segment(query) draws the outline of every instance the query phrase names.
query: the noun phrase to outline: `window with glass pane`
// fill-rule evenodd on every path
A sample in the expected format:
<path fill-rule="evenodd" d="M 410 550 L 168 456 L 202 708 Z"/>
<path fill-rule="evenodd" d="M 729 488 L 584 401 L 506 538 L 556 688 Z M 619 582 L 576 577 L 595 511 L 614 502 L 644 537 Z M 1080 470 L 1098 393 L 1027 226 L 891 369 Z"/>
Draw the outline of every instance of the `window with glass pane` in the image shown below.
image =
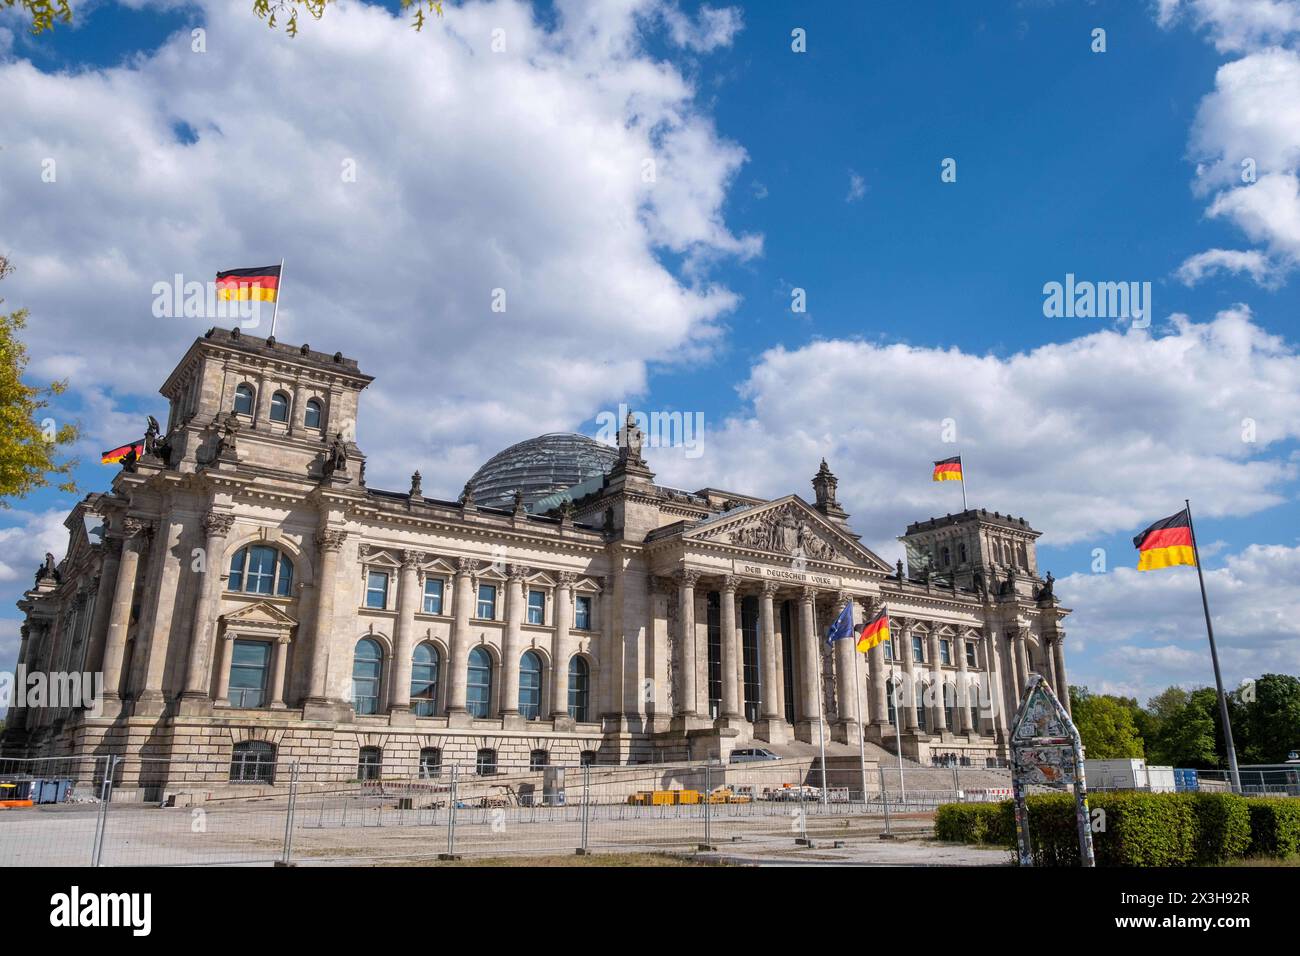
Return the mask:
<path fill-rule="evenodd" d="M 412 664 L 411 699 L 412 708 L 416 716 L 434 716 L 436 709 L 436 699 L 439 664 L 439 655 L 435 646 L 426 642 L 418 645 L 414 651 Z"/>
<path fill-rule="evenodd" d="M 322 405 L 318 400 L 312 399 L 307 402 L 304 417 L 304 424 L 306 428 L 320 429 L 322 422 Z"/>
<path fill-rule="evenodd" d="M 490 654 L 481 646 L 476 646 L 471 650 L 468 661 L 467 686 L 467 709 L 472 717 L 486 718 L 489 714 L 492 676 L 492 664 Z"/>
<path fill-rule="evenodd" d="M 478 587 L 477 616 L 480 619 L 490 620 L 495 619 L 496 586 L 483 584 Z"/>
<path fill-rule="evenodd" d="M 382 649 L 378 642 L 369 638 L 363 638 L 357 643 L 354 653 L 354 663 L 352 685 L 353 705 L 357 714 L 373 714 L 378 713 L 380 684 L 382 671 Z"/>
<path fill-rule="evenodd" d="M 570 662 L 568 674 L 569 683 L 568 700 L 569 717 L 578 722 L 586 722 L 589 718 L 589 666 L 584 658 L 575 655 Z"/>
<path fill-rule="evenodd" d="M 478 750 L 476 760 L 476 773 L 479 775 L 494 775 L 497 771 L 497 756 L 496 751 L 490 748 L 483 748 Z"/>
<path fill-rule="evenodd" d="M 591 630 L 592 602 L 591 596 L 580 596 L 575 597 L 575 608 L 574 625 L 576 629 L 585 630 Z"/>
<path fill-rule="evenodd" d="M 920 730 L 927 730 L 927 708 L 925 702 L 925 687 L 921 684 L 916 685 L 915 695 L 918 725 Z"/>
<path fill-rule="evenodd" d="M 387 605 L 389 578 L 388 573 L 377 571 L 370 571 L 367 577 L 366 608 L 384 609 Z"/>
<path fill-rule="evenodd" d="M 580 766 L 586 767 L 594 765 L 596 762 L 596 751 L 590 750 L 583 750 L 580 754 Z"/>
<path fill-rule="evenodd" d="M 946 639 L 940 640 L 940 649 L 941 661 L 943 665 L 951 665 L 951 642 Z"/>
<path fill-rule="evenodd" d="M 234 745 L 229 780 L 235 783 L 253 783 L 274 784 L 275 748 L 272 744 L 261 741 L 244 741 Z"/>
<path fill-rule="evenodd" d="M 942 689 L 943 710 L 944 708 L 946 726 L 950 731 L 954 728 L 955 694 L 955 689 L 954 685 L 945 683 Z"/>
<path fill-rule="evenodd" d="M 272 397 L 270 409 L 270 419 L 273 421 L 287 423 L 289 419 L 289 398 L 284 392 L 275 392 Z"/>
<path fill-rule="evenodd" d="M 358 768 L 358 778 L 362 781 L 378 780 L 381 774 L 382 760 L 382 753 L 379 747 L 368 746 L 360 748 Z"/>
<path fill-rule="evenodd" d="M 974 667 L 977 666 L 976 651 L 975 643 L 972 641 L 965 641 L 965 653 L 968 666 Z"/>
<path fill-rule="evenodd" d="M 520 663 L 520 685 L 518 706 L 522 717 L 529 720 L 538 719 L 540 715 L 542 671 L 542 663 L 540 658 L 534 651 L 528 651 L 522 655 Z"/>
<path fill-rule="evenodd" d="M 240 548 L 232 558 L 228 583 L 228 589 L 234 591 L 243 591 L 243 573 L 247 555 L 247 548 Z"/>
<path fill-rule="evenodd" d="M 538 771 L 549 765 L 549 754 L 547 750 L 541 749 L 535 749 L 530 752 L 530 771 Z"/>
<path fill-rule="evenodd" d="M 292 596 L 293 565 L 290 559 L 272 547 L 259 545 L 241 548 L 232 556 L 227 586 L 228 590 L 267 595 L 274 594 L 285 597 Z"/>
<path fill-rule="evenodd" d="M 234 406 L 234 412 L 241 415 L 252 416 L 254 403 L 254 390 L 249 384 L 241 384 L 236 390 Z"/>
<path fill-rule="evenodd" d="M 897 726 L 897 699 L 899 692 L 899 686 L 897 682 L 890 682 L 887 697 L 888 721 L 890 725 Z"/>
<path fill-rule="evenodd" d="M 923 638 L 920 636 L 912 636 L 912 650 L 914 662 L 920 663 L 924 662 Z"/>
<path fill-rule="evenodd" d="M 265 699 L 265 690 L 270 658 L 271 645 L 265 642 L 236 640 L 233 646 L 230 677 L 229 698 L 232 707 L 261 708 Z"/>
<path fill-rule="evenodd" d="M 883 644 L 885 661 L 891 661 L 895 659 L 896 655 L 896 636 L 891 635 L 890 639 Z"/>
<path fill-rule="evenodd" d="M 440 748 L 422 748 L 420 753 L 419 776 L 424 779 L 435 779 L 440 777 L 441 773 L 442 754 Z"/>
<path fill-rule="evenodd" d="M 424 595 L 424 613 L 441 615 L 443 611 L 444 580 L 438 578 L 429 578 L 425 580 Z"/>
<path fill-rule="evenodd" d="M 531 589 L 528 593 L 528 600 L 527 619 L 529 624 L 536 625 L 541 625 L 545 623 L 545 595 L 543 591 Z"/>
<path fill-rule="evenodd" d="M 251 593 L 273 594 L 277 553 L 275 549 L 265 546 L 255 546 L 249 548 L 244 590 Z"/>

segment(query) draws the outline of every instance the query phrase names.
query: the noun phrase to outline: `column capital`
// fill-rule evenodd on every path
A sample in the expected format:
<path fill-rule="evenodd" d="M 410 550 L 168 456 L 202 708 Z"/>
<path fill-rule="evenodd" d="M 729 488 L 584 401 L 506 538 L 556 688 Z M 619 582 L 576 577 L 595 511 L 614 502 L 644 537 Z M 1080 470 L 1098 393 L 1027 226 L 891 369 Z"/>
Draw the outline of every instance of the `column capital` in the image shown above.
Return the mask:
<path fill-rule="evenodd" d="M 425 552 L 418 550 L 408 550 L 402 552 L 401 566 L 403 570 L 417 570 L 419 566 L 427 560 L 427 556 Z"/>
<path fill-rule="evenodd" d="M 675 583 L 680 587 L 693 589 L 701 578 L 702 572 L 695 569 L 681 569 L 673 573 L 672 577 Z"/>
<path fill-rule="evenodd" d="M 512 583 L 517 582 L 522 583 L 532 572 L 532 568 L 528 566 L 520 564 L 511 564 L 507 566 L 507 577 Z"/>
<path fill-rule="evenodd" d="M 838 590 L 835 596 L 835 605 L 838 611 L 855 599 L 851 592 L 845 590 Z"/>
<path fill-rule="evenodd" d="M 150 537 L 155 529 L 153 523 L 139 518 L 128 517 L 123 520 L 121 536 L 127 540 Z"/>
<path fill-rule="evenodd" d="M 324 529 L 316 534 L 316 542 L 322 551 L 336 553 L 340 551 L 348 536 L 348 531 L 341 529 Z"/>
<path fill-rule="evenodd" d="M 805 586 L 800 589 L 800 599 L 803 604 L 811 604 L 815 602 L 820 590 L 809 586 Z"/>
<path fill-rule="evenodd" d="M 457 575 L 473 576 L 477 573 L 478 560 L 468 557 L 460 557 L 456 559 L 456 571 Z"/>
<path fill-rule="evenodd" d="M 735 575 L 728 574 L 721 576 L 720 591 L 729 592 L 735 593 L 742 583 L 741 578 Z"/>
<path fill-rule="evenodd" d="M 562 571 L 557 574 L 557 587 L 564 588 L 570 588 L 577 583 L 578 577 L 577 573 L 570 571 Z"/>
<path fill-rule="evenodd" d="M 209 511 L 203 515 L 202 522 L 205 534 L 210 537 L 224 537 L 229 533 L 235 522 L 235 515 L 231 512 Z"/>
<path fill-rule="evenodd" d="M 760 594 L 765 597 L 771 598 L 775 596 L 780 589 L 778 583 L 774 581 L 764 581 L 761 585 L 760 590 Z"/>

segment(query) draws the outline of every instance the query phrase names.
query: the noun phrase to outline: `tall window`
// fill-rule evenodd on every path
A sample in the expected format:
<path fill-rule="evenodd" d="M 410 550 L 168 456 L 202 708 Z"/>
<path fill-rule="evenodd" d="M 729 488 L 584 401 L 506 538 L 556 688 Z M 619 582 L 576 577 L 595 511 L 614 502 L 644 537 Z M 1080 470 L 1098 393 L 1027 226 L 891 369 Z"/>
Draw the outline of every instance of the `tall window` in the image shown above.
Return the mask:
<path fill-rule="evenodd" d="M 232 707 L 256 708 L 264 705 L 271 647 L 269 643 L 258 641 L 234 640 L 230 675 L 229 698 Z"/>
<path fill-rule="evenodd" d="M 927 730 L 928 716 L 925 700 L 925 686 L 918 682 L 915 688 L 915 700 L 916 704 L 917 718 L 919 729 L 923 731 Z"/>
<path fill-rule="evenodd" d="M 493 585 L 481 584 L 478 589 L 477 614 L 478 619 L 491 620 L 495 619 L 496 597 L 496 587 Z"/>
<path fill-rule="evenodd" d="M 480 645 L 473 648 L 469 655 L 467 681 L 467 710 L 472 717 L 485 718 L 489 715 L 492 677 L 492 662 L 488 651 Z"/>
<path fill-rule="evenodd" d="M 968 640 L 964 642 L 966 660 L 969 667 L 977 667 L 976 647 L 974 641 Z"/>
<path fill-rule="evenodd" d="M 251 417 L 253 414 L 255 394 L 253 387 L 246 383 L 238 386 L 235 393 L 234 408 L 234 413 Z"/>
<path fill-rule="evenodd" d="M 570 660 L 568 675 L 568 709 L 570 718 L 578 722 L 585 722 L 589 720 L 589 666 L 586 660 L 576 655 Z"/>
<path fill-rule="evenodd" d="M 483 776 L 496 774 L 497 770 L 497 755 L 495 750 L 490 748 L 482 748 L 477 751 L 476 762 L 476 773 Z"/>
<path fill-rule="evenodd" d="M 375 640 L 370 638 L 364 638 L 357 642 L 354 652 L 354 661 L 352 687 L 353 705 L 357 714 L 376 714 L 378 710 L 383 658 L 381 645 Z"/>
<path fill-rule="evenodd" d="M 955 687 L 950 683 L 944 683 L 942 687 L 942 698 L 945 717 L 945 725 L 950 730 L 954 729 L 955 703 Z"/>
<path fill-rule="evenodd" d="M 441 774 L 442 755 L 440 749 L 435 747 L 421 748 L 419 766 L 419 778 L 424 779 L 438 779 Z"/>
<path fill-rule="evenodd" d="M 538 590 L 529 590 L 528 597 L 527 620 L 530 625 L 541 625 L 545 623 L 545 592 Z"/>
<path fill-rule="evenodd" d="M 753 721 L 758 719 L 761 688 L 759 669 L 759 629 L 758 625 L 759 601 L 756 596 L 744 596 L 740 603 L 738 622 L 741 632 L 741 662 L 742 684 L 741 691 L 743 712 L 745 719 Z"/>
<path fill-rule="evenodd" d="M 941 663 L 944 665 L 951 665 L 951 641 L 947 639 L 941 639 L 940 644 L 940 649 Z"/>
<path fill-rule="evenodd" d="M 592 605 L 592 597 L 584 595 L 580 595 L 575 598 L 575 605 L 574 628 L 582 630 L 591 630 Z"/>
<path fill-rule="evenodd" d="M 529 720 L 537 719 L 540 715 L 542 668 L 542 661 L 534 651 L 527 651 L 522 655 L 520 663 L 519 710 L 522 717 Z"/>
<path fill-rule="evenodd" d="M 424 589 L 423 611 L 427 614 L 441 615 L 443 611 L 444 581 L 439 578 L 426 578 Z"/>
<path fill-rule="evenodd" d="M 439 655 L 435 646 L 427 642 L 423 642 L 415 648 L 412 663 L 411 702 L 416 716 L 426 717 L 435 715 L 439 664 Z"/>
<path fill-rule="evenodd" d="M 924 646 L 922 636 L 914 635 L 912 638 L 912 647 L 913 661 L 917 663 L 924 663 Z"/>
<path fill-rule="evenodd" d="M 388 597 L 389 577 L 388 573 L 379 571 L 370 571 L 367 576 L 367 582 L 365 604 L 367 608 L 383 609 L 387 607 Z"/>
<path fill-rule="evenodd" d="M 319 429 L 322 427 L 322 417 L 323 408 L 321 402 L 315 399 L 310 399 L 306 404 L 304 418 L 304 426 L 308 428 Z"/>
<path fill-rule="evenodd" d="M 898 727 L 897 712 L 897 707 L 899 702 L 900 688 L 899 682 L 895 680 L 891 680 L 888 685 L 887 701 L 888 719 L 889 724 Z"/>
<path fill-rule="evenodd" d="M 275 759 L 275 748 L 272 744 L 261 741 L 244 741 L 234 745 L 229 780 L 235 783 L 259 783 L 270 784 L 274 783 Z"/>
<path fill-rule="evenodd" d="M 706 608 L 708 660 L 708 689 L 710 716 L 719 717 L 722 692 L 720 599 L 719 592 L 709 591 L 707 597 Z"/>
<path fill-rule="evenodd" d="M 957 548 L 959 565 L 967 563 L 967 547 L 965 543 L 959 543 Z"/>
<path fill-rule="evenodd" d="M 381 774 L 382 762 L 382 753 L 380 747 L 366 746 L 360 748 L 358 764 L 358 779 L 362 781 L 378 780 Z"/>
<path fill-rule="evenodd" d="M 273 547 L 262 545 L 254 545 L 241 548 L 232 556 L 227 588 L 231 591 L 287 597 L 291 596 L 293 580 L 293 563 L 288 557 Z"/>
<path fill-rule="evenodd" d="M 539 771 L 549 765 L 549 754 L 547 750 L 543 749 L 535 749 L 530 752 L 530 771 Z"/>
<path fill-rule="evenodd" d="M 289 422 L 290 402 L 288 395 L 283 392 L 276 391 L 272 397 L 270 407 L 270 418 L 272 421 L 285 423 Z"/>

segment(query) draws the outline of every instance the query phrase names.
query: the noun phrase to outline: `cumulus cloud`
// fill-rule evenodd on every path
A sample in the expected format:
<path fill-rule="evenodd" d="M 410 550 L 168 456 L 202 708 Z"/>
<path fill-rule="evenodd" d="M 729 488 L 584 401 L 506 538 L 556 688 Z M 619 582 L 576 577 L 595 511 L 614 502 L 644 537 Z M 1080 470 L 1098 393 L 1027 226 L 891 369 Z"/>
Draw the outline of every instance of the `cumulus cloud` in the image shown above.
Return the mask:
<path fill-rule="evenodd" d="M 177 273 L 208 282 L 216 270 L 287 259 L 277 338 L 358 357 L 379 378 L 364 396 L 358 440 L 371 457 L 372 484 L 397 484 L 418 466 L 431 493 L 453 494 L 481 461 L 513 440 L 571 424 L 645 386 L 648 362 L 671 363 L 707 356 L 738 296 L 708 277 L 718 257 L 748 258 L 761 251 L 761 237 L 731 232 L 721 210 L 746 153 L 719 135 L 680 68 L 647 52 L 647 36 L 666 28 L 654 0 L 598 5 L 562 1 L 545 24 L 518 1 L 466 2 L 415 34 L 404 15 L 342 1 L 293 39 L 268 30 L 241 4 L 203 2 L 208 52 L 192 52 L 188 28 L 152 52 L 110 69 L 47 74 L 21 58 L 0 63 L 6 108 L 0 112 L 0 245 L 18 265 L 5 296 L 32 309 L 28 336 L 35 370 L 67 375 L 87 430 L 106 439 L 124 402 L 147 402 L 185 347 L 214 321 L 152 317 L 152 285 Z M 696 20 L 695 50 L 725 45 L 740 27 L 739 15 L 707 7 Z M 57 180 L 41 182 L 44 161 L 53 160 Z M 495 289 L 504 291 L 505 312 L 492 311 Z"/>
<path fill-rule="evenodd" d="M 741 10 L 737 7 L 717 8 L 706 5 L 701 6 L 697 17 L 693 19 L 686 14 L 676 4 L 664 4 L 661 13 L 668 26 L 670 37 L 675 44 L 696 52 L 709 52 L 719 47 L 729 46 L 743 25 Z"/>
<path fill-rule="evenodd" d="M 970 505 L 1024 516 L 1047 532 L 1043 543 L 1061 545 L 1140 526 L 1189 494 L 1204 516 L 1249 514 L 1287 501 L 1298 466 L 1276 451 L 1277 444 L 1300 436 L 1300 356 L 1294 346 L 1262 329 L 1240 305 L 1203 324 L 1175 315 L 1166 334 L 1105 330 L 1003 357 L 945 349 L 855 340 L 817 341 L 797 349 L 775 348 L 761 355 L 740 391 L 748 407 L 707 434 L 701 456 L 693 460 L 662 452 L 651 462 L 672 485 L 722 487 L 759 494 L 803 492 L 823 455 L 840 478 L 840 496 L 854 515 L 853 523 L 882 554 L 898 553 L 892 538 L 918 517 L 959 511 L 962 503 L 955 487 L 929 482 L 930 461 L 961 452 L 967 469 Z M 1255 442 L 1243 441 L 1246 418 L 1254 421 Z M 947 419 L 955 431 L 955 444 L 942 441 Z"/>
<path fill-rule="evenodd" d="M 39 512 L 10 510 L 3 515 L 11 525 L 0 530 L 0 583 L 9 584 L 15 581 L 25 587 L 32 583 L 32 575 L 43 561 L 46 551 L 54 554 L 57 560 L 63 557 L 67 549 L 68 531 L 64 525 L 67 515 L 67 508 L 58 508 Z"/>
<path fill-rule="evenodd" d="M 1239 53 L 1282 42 L 1300 32 L 1300 4 L 1293 0 L 1156 0 L 1156 18 L 1160 26 L 1168 28 L 1179 22 L 1189 22 L 1195 29 L 1205 31 L 1219 52 Z"/>
<path fill-rule="evenodd" d="M 1208 276 L 1223 272 L 1235 274 L 1246 273 L 1258 284 L 1267 287 L 1277 284 L 1277 269 L 1265 255 L 1255 250 L 1229 250 L 1216 248 L 1196 254 L 1186 259 L 1177 270 L 1178 277 L 1188 287 L 1194 286 Z"/>
<path fill-rule="evenodd" d="M 1071 668 L 1070 680 L 1100 692 L 1138 696 L 1142 701 L 1173 683 L 1189 686 L 1214 684 L 1196 573 L 1190 567 L 1143 573 L 1129 567 L 1118 567 L 1105 574 L 1074 574 L 1059 580 L 1055 589 L 1065 605 L 1075 609 L 1067 621 L 1069 645 L 1077 636 L 1088 644 L 1087 662 Z M 1222 567 L 1205 571 L 1207 593 L 1226 687 L 1267 672 L 1300 673 L 1300 550 L 1293 535 L 1287 543 L 1253 544 L 1224 558 Z"/>
<path fill-rule="evenodd" d="M 850 203 L 855 202 L 863 198 L 866 193 L 866 183 L 864 178 L 859 174 L 850 169 L 849 178 L 849 188 L 845 198 L 845 202 Z"/>

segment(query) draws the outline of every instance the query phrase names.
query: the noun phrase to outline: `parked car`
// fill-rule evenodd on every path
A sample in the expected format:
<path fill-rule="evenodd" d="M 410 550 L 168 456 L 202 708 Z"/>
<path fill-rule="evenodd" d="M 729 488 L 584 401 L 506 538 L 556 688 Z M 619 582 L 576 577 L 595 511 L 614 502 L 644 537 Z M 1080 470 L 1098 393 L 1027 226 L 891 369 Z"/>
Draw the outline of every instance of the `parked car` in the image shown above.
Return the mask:
<path fill-rule="evenodd" d="M 730 758 L 730 763 L 736 763 L 778 760 L 782 758 L 766 748 L 743 748 L 732 751 Z"/>

